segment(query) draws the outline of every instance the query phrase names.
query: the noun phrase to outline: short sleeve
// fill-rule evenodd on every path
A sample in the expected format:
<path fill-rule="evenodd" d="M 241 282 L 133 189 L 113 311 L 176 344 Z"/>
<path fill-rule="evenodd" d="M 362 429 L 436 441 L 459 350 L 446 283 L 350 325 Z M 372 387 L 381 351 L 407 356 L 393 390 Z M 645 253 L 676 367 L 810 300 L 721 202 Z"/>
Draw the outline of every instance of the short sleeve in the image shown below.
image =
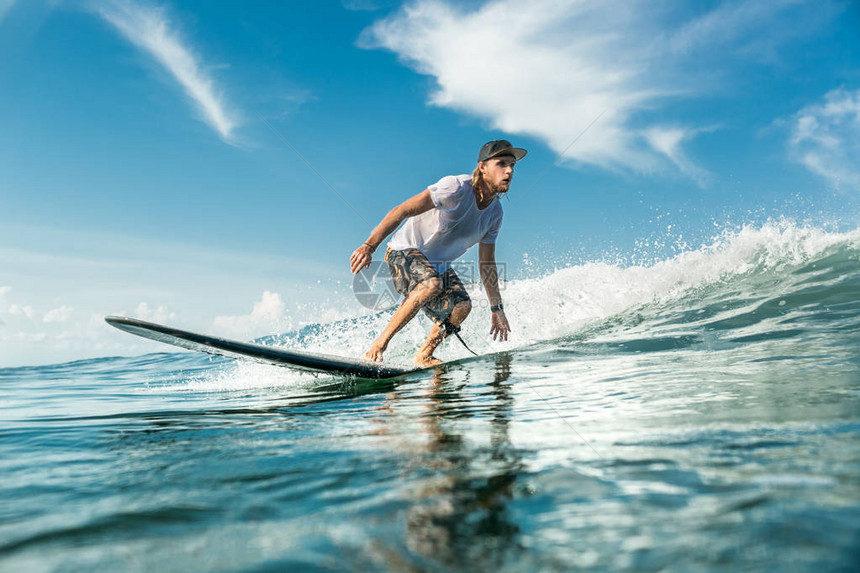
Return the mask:
<path fill-rule="evenodd" d="M 498 214 L 493 220 L 489 228 L 479 242 L 483 244 L 495 244 L 499 232 L 501 227 L 503 217 L 503 213 L 500 208 Z"/>
<path fill-rule="evenodd" d="M 461 202 L 464 187 L 462 186 L 458 177 L 454 176 L 445 176 L 436 183 L 428 188 L 430 192 L 431 198 L 435 206 L 444 210 L 451 210 L 456 208 Z"/>

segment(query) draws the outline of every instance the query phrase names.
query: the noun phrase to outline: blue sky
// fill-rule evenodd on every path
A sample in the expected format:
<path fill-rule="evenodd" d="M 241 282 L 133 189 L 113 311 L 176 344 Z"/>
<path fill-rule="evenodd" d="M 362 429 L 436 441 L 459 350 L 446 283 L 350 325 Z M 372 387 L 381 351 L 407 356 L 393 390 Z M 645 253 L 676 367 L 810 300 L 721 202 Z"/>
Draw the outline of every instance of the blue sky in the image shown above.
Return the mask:
<path fill-rule="evenodd" d="M 693 249 L 724 227 L 783 216 L 854 229 L 858 221 L 860 171 L 860 8 L 853 2 L 737 1 L 699 3 L 535 0 L 390 2 L 367 0 L 305 2 L 0 0 L 0 366 L 44 363 L 153 349 L 107 329 L 100 317 L 118 312 L 242 338 L 363 312 L 349 293 L 348 256 L 389 208 L 447 174 L 471 171 L 480 144 L 502 136 L 531 151 L 517 169 L 496 254 L 514 277 L 593 257 L 640 255 L 642 243 L 686 243 Z"/>

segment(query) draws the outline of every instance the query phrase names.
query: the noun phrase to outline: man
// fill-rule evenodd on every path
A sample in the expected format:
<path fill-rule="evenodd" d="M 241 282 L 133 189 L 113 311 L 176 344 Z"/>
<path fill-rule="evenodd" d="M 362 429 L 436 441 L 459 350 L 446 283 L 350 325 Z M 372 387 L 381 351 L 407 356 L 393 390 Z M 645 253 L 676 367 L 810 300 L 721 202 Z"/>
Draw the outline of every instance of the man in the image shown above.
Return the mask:
<path fill-rule="evenodd" d="M 381 361 L 390 339 L 422 309 L 436 323 L 414 358 L 415 366 L 424 367 L 442 363 L 432 355 L 445 336 L 457 331 L 471 310 L 471 300 L 450 264 L 479 242 L 479 265 L 481 277 L 491 306 L 491 333 L 494 339 L 507 340 L 510 328 L 504 312 L 498 284 L 498 275 L 495 260 L 495 242 L 504 214 L 498 197 L 509 190 L 515 164 L 527 154 L 526 150 L 513 147 L 507 140 L 495 140 L 487 143 L 480 149 L 477 166 L 471 175 L 448 176 L 391 210 L 372 232 L 366 242 L 355 250 L 350 259 L 352 273 L 356 273 L 369 266 L 375 249 L 406 220 L 388 243 L 385 257 L 397 291 L 405 297 L 387 326 L 364 355 L 367 360 Z"/>

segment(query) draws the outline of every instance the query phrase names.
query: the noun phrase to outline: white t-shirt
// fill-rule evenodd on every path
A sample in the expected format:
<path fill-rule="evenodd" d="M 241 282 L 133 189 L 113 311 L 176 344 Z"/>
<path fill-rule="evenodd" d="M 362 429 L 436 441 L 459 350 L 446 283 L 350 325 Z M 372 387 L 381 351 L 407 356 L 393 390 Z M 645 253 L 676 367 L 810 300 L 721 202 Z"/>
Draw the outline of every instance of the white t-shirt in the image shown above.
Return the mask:
<path fill-rule="evenodd" d="M 408 218 L 392 237 L 387 246 L 393 250 L 418 249 L 425 255 L 438 272 L 444 273 L 451 263 L 477 243 L 494 244 L 502 223 L 503 211 L 500 202 L 496 196 L 486 208 L 478 210 L 469 173 L 455 176 L 447 176 L 428 188 L 435 208 L 416 216 Z"/>

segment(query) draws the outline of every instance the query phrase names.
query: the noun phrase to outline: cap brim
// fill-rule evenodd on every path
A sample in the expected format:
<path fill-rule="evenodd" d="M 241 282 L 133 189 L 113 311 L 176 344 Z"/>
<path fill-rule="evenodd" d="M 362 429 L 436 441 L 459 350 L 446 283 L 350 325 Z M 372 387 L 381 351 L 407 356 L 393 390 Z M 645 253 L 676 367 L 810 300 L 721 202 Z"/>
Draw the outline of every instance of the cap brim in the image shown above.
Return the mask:
<path fill-rule="evenodd" d="M 516 161 L 520 160 L 527 155 L 526 149 L 510 147 L 500 151 L 490 156 L 485 160 L 488 160 L 497 157 L 508 155 L 514 156 Z"/>

